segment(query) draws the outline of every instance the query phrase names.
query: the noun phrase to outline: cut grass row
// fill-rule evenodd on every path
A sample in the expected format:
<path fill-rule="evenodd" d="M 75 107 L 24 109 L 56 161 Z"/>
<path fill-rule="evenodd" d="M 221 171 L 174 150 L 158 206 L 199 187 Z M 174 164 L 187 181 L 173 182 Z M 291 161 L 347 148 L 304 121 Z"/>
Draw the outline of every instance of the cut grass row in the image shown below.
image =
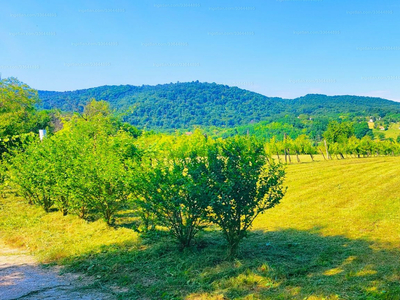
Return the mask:
<path fill-rule="evenodd" d="M 119 299 L 400 299 L 400 186 L 400 158 L 388 157 L 338 160 L 289 165 L 287 169 L 287 194 L 279 205 L 258 218 L 249 237 L 244 240 L 239 258 L 233 262 L 226 261 L 224 241 L 219 232 L 210 230 L 201 234 L 192 248 L 182 253 L 178 251 L 174 241 L 160 233 L 156 233 L 151 237 L 142 238 L 125 226 L 130 223 L 129 213 L 121 214 L 120 227 L 109 228 L 101 221 L 88 223 L 73 216 L 62 217 L 58 212 L 46 214 L 37 208 L 26 205 L 20 198 L 11 197 L 0 200 L 0 237 L 9 244 L 28 249 L 44 262 L 51 262 L 66 265 L 66 270 L 84 272 L 97 278 L 97 284 L 113 287 Z"/>

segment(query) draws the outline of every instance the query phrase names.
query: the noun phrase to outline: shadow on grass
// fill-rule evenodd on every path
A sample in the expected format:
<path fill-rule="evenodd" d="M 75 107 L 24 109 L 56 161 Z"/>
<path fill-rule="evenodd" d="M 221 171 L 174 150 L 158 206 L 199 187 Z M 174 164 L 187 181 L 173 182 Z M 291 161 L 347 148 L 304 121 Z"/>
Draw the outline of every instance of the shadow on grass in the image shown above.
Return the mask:
<path fill-rule="evenodd" d="M 118 228 L 122 227 L 123 228 L 132 229 L 137 228 L 140 224 L 141 221 L 137 214 L 134 210 L 127 208 L 129 209 L 122 210 L 117 213 L 116 213 L 114 217 L 116 221 L 113 225 L 114 228 Z"/>
<path fill-rule="evenodd" d="M 341 236 L 320 236 L 318 228 L 310 231 L 286 230 L 270 232 L 253 231 L 243 242 L 240 255 L 237 260 L 231 262 L 224 260 L 226 248 L 223 240 L 218 232 L 208 232 L 199 236 L 195 245 L 186 251 L 180 253 L 173 241 L 160 237 L 159 241 L 151 242 L 144 240 L 140 244 L 130 245 L 112 245 L 101 248 L 95 253 L 82 257 L 71 258 L 65 262 L 69 271 L 79 271 L 94 275 L 103 283 L 119 286 L 119 299 L 306 299 L 312 296 L 316 299 L 400 299 L 400 271 L 399 252 L 395 250 L 373 250 L 370 242 L 359 240 L 351 240 Z"/>

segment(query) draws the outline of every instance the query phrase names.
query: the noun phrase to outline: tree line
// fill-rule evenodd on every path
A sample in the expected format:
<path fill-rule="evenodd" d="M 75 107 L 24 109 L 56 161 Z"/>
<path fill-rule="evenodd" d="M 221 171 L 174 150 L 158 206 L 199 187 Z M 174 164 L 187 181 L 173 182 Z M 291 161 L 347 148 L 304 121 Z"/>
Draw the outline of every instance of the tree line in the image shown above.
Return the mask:
<path fill-rule="evenodd" d="M 63 215 L 72 214 L 88 220 L 104 219 L 109 225 L 113 225 L 118 212 L 125 209 L 133 209 L 138 221 L 134 229 L 142 233 L 154 230 L 166 230 L 174 237 L 182 249 L 189 246 L 197 233 L 211 224 L 219 226 L 227 242 L 230 258 L 235 256 L 240 242 L 246 235 L 256 217 L 279 203 L 286 191 L 283 184 L 285 173 L 284 166 L 280 161 L 289 162 L 294 154 L 300 162 L 300 154 L 315 155 L 319 153 L 327 159 L 349 156 L 396 155 L 400 153 L 399 143 L 392 140 L 376 141 L 366 131 L 358 137 L 359 131 L 353 123 L 330 121 L 319 142 L 302 133 L 293 139 L 285 133 L 281 140 L 273 136 L 269 142 L 251 135 L 236 135 L 224 138 L 212 138 L 198 129 L 192 134 L 165 134 L 142 131 L 116 117 L 107 102 L 91 100 L 80 113 L 61 115 L 51 111 L 39 112 L 35 107 L 38 101 L 36 91 L 13 79 L 2 81 L 0 99 L 2 103 L 0 117 L 1 143 L 1 182 L 24 198 L 29 204 L 41 206 L 47 213 L 58 209 Z M 50 135 L 41 141 L 35 132 L 44 127 L 48 129 Z M 271 158 L 278 155 L 278 161 Z"/>
<path fill-rule="evenodd" d="M 151 230 L 167 230 L 176 240 L 181 249 L 189 247 L 196 234 L 211 224 L 219 226 L 227 242 L 230 259 L 236 256 L 240 241 L 244 238 L 256 217 L 279 203 L 285 192 L 283 184 L 285 173 L 282 165 L 268 158 L 263 142 L 253 137 L 241 136 L 225 139 L 212 139 L 198 130 L 191 136 L 144 133 L 114 117 L 107 102 L 92 100 L 82 112 L 63 117 L 61 129 L 40 140 L 36 134 L 26 134 L 24 139 L 6 149 L 2 154 L 1 170 L 3 185 L 24 198 L 29 204 L 42 207 L 46 212 L 59 211 L 64 215 L 73 214 L 87 220 L 104 219 L 109 225 L 113 225 L 118 212 L 125 209 L 133 210 L 139 222 L 135 229 L 143 234 Z"/>
<path fill-rule="evenodd" d="M 291 162 L 291 156 L 295 156 L 297 161 L 300 162 L 300 155 L 310 155 L 311 159 L 314 160 L 314 156 L 318 154 L 322 155 L 324 159 L 333 159 L 331 158 L 343 159 L 347 157 L 353 157 L 390 156 L 400 155 L 400 138 L 380 140 L 381 139 L 374 139 L 371 131 L 366 131 L 361 135 L 357 135 L 354 124 L 350 122 L 344 122 L 330 121 L 327 129 L 322 135 L 322 140 L 318 142 L 303 134 L 294 139 L 283 133 L 281 141 L 275 137 L 271 138 L 266 144 L 267 151 L 272 155 L 277 156 L 279 160 L 283 160 L 286 162 Z M 360 139 L 358 136 L 362 136 Z"/>
<path fill-rule="evenodd" d="M 81 112 L 90 99 L 107 100 L 113 108 L 123 114 L 124 121 L 143 129 L 170 132 L 177 129 L 184 130 L 191 130 L 198 125 L 205 129 L 211 127 L 228 134 L 234 134 L 235 127 L 238 131 L 256 130 L 258 135 L 260 131 L 255 124 L 260 122 L 290 124 L 298 131 L 307 126 L 307 132 L 302 132 L 313 138 L 320 134 L 319 127 L 325 125 L 322 131 L 326 131 L 326 118 L 338 120 L 344 117 L 351 121 L 355 121 L 361 117 L 365 123 L 367 117 L 386 122 L 400 121 L 400 104 L 395 102 L 379 98 L 352 96 L 329 96 L 313 94 L 294 99 L 286 99 L 270 97 L 236 87 L 213 83 L 196 82 L 175 83 L 152 86 L 133 86 L 129 85 L 107 86 L 68 92 L 59 92 L 39 91 L 39 95 L 42 101 L 41 108 L 50 109 L 58 108 L 64 111 L 74 111 Z"/>

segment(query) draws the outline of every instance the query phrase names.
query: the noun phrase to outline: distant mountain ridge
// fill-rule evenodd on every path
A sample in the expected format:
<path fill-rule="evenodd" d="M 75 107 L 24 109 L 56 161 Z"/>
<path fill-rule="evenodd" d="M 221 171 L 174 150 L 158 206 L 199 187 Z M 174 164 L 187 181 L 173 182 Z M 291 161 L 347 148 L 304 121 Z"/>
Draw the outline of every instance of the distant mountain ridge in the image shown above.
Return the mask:
<path fill-rule="evenodd" d="M 269 97 L 253 92 L 235 87 L 213 83 L 202 83 L 197 82 L 175 83 L 152 86 L 147 85 L 139 86 L 126 85 L 114 86 L 104 86 L 74 91 L 63 92 L 39 91 L 39 96 L 42 101 L 40 108 L 45 109 L 57 108 L 66 111 L 81 111 L 86 103 L 92 98 L 109 102 L 112 108 L 124 113 L 124 120 L 140 128 L 163 130 L 186 128 L 194 126 L 207 126 L 232 127 L 267 120 L 272 120 L 287 115 L 331 116 L 335 118 L 339 115 L 350 114 L 357 116 L 400 114 L 400 103 L 380 98 L 353 96 L 330 96 L 315 94 L 311 94 L 294 99 L 284 99 L 276 97 Z"/>

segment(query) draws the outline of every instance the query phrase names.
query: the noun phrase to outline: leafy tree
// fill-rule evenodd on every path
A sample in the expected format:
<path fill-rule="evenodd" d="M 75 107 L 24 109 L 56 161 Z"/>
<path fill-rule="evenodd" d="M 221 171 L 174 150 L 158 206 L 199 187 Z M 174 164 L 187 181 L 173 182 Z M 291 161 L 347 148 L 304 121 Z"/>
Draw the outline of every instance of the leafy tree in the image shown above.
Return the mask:
<path fill-rule="evenodd" d="M 145 155 L 139 163 L 142 167 L 142 171 L 139 177 L 139 183 L 136 189 L 139 190 L 140 197 L 138 201 L 143 209 L 156 217 L 158 224 L 167 227 L 170 231 L 177 239 L 182 249 L 189 246 L 196 233 L 201 229 L 205 222 L 207 213 L 206 209 L 209 205 L 210 198 L 208 184 L 208 176 L 206 150 L 207 144 L 207 138 L 203 136 L 200 132 L 196 132 L 192 137 L 176 137 L 172 140 L 159 147 L 156 155 Z"/>
<path fill-rule="evenodd" d="M 215 147 L 210 149 L 208 156 L 209 160 L 209 174 L 211 182 L 210 187 L 213 197 L 211 204 L 210 220 L 221 227 L 223 233 L 229 245 L 229 257 L 236 257 L 240 241 L 245 237 L 255 218 L 262 213 L 278 204 L 284 195 L 285 190 L 282 186 L 285 173 L 281 165 L 271 161 L 266 166 L 267 160 L 263 145 L 259 142 L 251 138 L 245 137 L 235 137 L 216 143 Z"/>
<path fill-rule="evenodd" d="M 12 182 L 31 203 L 41 205 L 47 212 L 54 205 L 65 215 L 72 212 L 83 218 L 102 216 L 108 224 L 112 224 L 114 214 L 126 203 L 131 194 L 131 177 L 134 171 L 131 161 L 137 158 L 137 152 L 134 144 L 134 139 L 129 132 L 118 129 L 112 117 L 105 113 L 105 109 L 92 110 L 83 117 L 78 115 L 73 116 L 69 121 L 65 120 L 63 129 L 45 139 L 41 142 L 35 141 L 18 153 L 14 158 L 10 157 L 9 176 Z M 93 107 L 104 107 L 102 102 L 93 101 L 89 104 Z"/>
<path fill-rule="evenodd" d="M 361 151 L 360 150 L 360 140 L 353 136 L 354 137 L 350 137 L 347 144 L 347 150 L 349 154 L 354 155 L 358 157 L 359 157 Z"/>
<path fill-rule="evenodd" d="M 374 144 L 372 139 L 368 136 L 364 136 L 361 140 L 359 145 L 360 153 L 365 156 L 369 156 L 373 153 L 374 153 L 375 144 Z"/>
<path fill-rule="evenodd" d="M 132 176 L 132 169 L 127 169 L 122 156 L 113 147 L 113 140 L 119 136 L 113 138 L 98 137 L 95 142 L 96 143 L 92 151 L 86 152 L 82 162 L 82 172 L 79 183 L 84 189 L 84 194 L 89 202 L 89 208 L 91 208 L 93 213 L 99 213 L 109 225 L 114 222 L 113 215 L 126 204 L 131 195 L 130 184 Z"/>
<path fill-rule="evenodd" d="M 134 143 L 134 138 L 128 131 L 118 130 L 119 123 L 110 114 L 108 103 L 102 101 L 98 102 L 93 99 L 86 107 L 82 116 L 76 115 L 64 123 L 64 128 L 55 135 L 55 146 L 64 153 L 58 153 L 59 158 L 63 157 L 70 162 L 54 163 L 61 168 L 57 173 L 60 180 L 58 198 L 68 200 L 70 210 L 84 218 L 100 214 L 108 224 L 113 223 L 113 215 L 127 203 L 131 193 L 130 184 L 132 173 L 130 160 L 136 159 L 137 153 Z M 65 168 L 64 173 L 60 170 Z"/>
<path fill-rule="evenodd" d="M 26 140 L 26 135 L 32 132 L 37 133 L 39 129 L 46 129 L 51 130 L 51 113 L 48 111 L 37 111 L 35 107 L 38 103 L 39 99 L 36 90 L 32 89 L 27 85 L 19 81 L 15 78 L 8 78 L 0 81 L 0 155 L 11 151 L 15 148 L 22 147 Z"/>
<path fill-rule="evenodd" d="M 354 135 L 354 129 L 352 123 L 348 122 L 344 122 L 340 123 L 336 121 L 332 121 L 330 122 L 329 122 L 327 130 L 324 132 L 323 137 L 330 143 L 340 142 L 345 140 Z"/>
<path fill-rule="evenodd" d="M 313 145 L 312 141 L 305 135 L 301 135 L 295 140 L 296 146 L 296 150 L 299 151 L 295 153 L 307 154 L 310 155 L 311 159 L 314 160 L 314 159 L 313 155 L 317 153 L 317 151 Z"/>
<path fill-rule="evenodd" d="M 359 122 L 354 124 L 354 135 L 359 139 L 363 138 L 364 136 L 369 135 L 372 139 L 373 137 L 373 133 L 371 129 L 369 127 L 367 122 Z"/>
<path fill-rule="evenodd" d="M 303 135 L 298 136 L 295 140 L 292 140 L 291 145 L 292 143 L 291 147 L 294 151 L 297 157 L 297 161 L 300 162 L 299 154 L 306 154 L 310 155 L 311 159 L 314 160 L 313 154 L 317 153 L 312 144 L 312 143 L 307 136 L 303 134 Z"/>
<path fill-rule="evenodd" d="M 48 148 L 43 146 L 37 139 L 22 151 L 9 157 L 8 172 L 8 179 L 10 184 L 31 204 L 35 204 L 41 206 L 47 212 L 49 212 L 54 203 L 52 196 L 55 183 L 55 179 L 52 175 L 51 170 L 52 166 L 49 162 Z"/>
<path fill-rule="evenodd" d="M 385 134 L 382 132 L 377 132 L 374 137 L 379 140 L 381 141 L 385 140 Z"/>
<path fill-rule="evenodd" d="M 278 160 L 280 160 L 280 156 L 278 155 L 282 154 L 283 150 L 283 146 L 281 142 L 277 141 L 276 137 L 272 137 L 270 141 L 267 143 L 266 144 L 266 150 L 269 155 L 276 155 L 278 156 Z"/>
<path fill-rule="evenodd" d="M 37 92 L 25 84 L 22 83 L 15 78 L 8 78 L 0 81 L 0 136 L 12 136 L 17 134 L 29 132 L 32 126 L 32 118 L 35 112 L 35 108 L 34 105 L 38 102 Z"/>
<path fill-rule="evenodd" d="M 111 113 L 111 111 L 109 103 L 105 101 L 96 101 L 96 99 L 92 98 L 86 105 L 84 108 L 83 113 L 83 118 L 87 120 L 97 118 L 97 119 L 101 119 L 103 117 L 109 117 Z"/>

